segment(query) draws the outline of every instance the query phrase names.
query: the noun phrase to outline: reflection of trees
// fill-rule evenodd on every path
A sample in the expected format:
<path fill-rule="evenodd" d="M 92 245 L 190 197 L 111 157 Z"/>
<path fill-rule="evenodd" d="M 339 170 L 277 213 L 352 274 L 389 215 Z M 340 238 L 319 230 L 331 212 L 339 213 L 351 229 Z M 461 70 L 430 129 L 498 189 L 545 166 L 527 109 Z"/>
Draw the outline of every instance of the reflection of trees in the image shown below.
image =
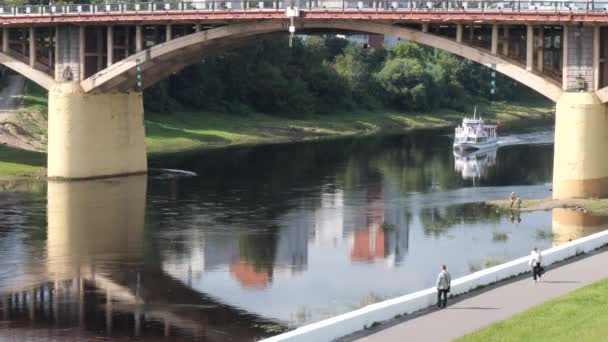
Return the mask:
<path fill-rule="evenodd" d="M 422 223 L 425 234 L 430 235 L 438 236 L 447 232 L 450 227 L 459 224 L 472 224 L 482 222 L 489 222 L 496 223 L 500 221 L 501 215 L 487 206 L 471 203 L 467 204 L 455 205 L 444 208 L 423 208 L 420 212 L 420 219 Z"/>
<path fill-rule="evenodd" d="M 276 228 L 273 228 L 273 232 L 267 232 L 255 234 L 244 234 L 239 237 L 239 247 L 240 257 L 253 267 L 256 272 L 267 272 L 271 277 L 274 261 L 275 261 L 278 238 Z"/>

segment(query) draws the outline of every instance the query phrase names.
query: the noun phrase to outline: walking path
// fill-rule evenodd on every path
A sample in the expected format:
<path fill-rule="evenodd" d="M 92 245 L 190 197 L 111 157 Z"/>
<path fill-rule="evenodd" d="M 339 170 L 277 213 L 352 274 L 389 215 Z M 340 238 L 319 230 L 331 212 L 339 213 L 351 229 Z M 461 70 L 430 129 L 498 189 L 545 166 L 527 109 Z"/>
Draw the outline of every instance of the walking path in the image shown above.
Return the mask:
<path fill-rule="evenodd" d="M 442 310 L 434 310 L 429 313 L 412 318 L 402 323 L 395 324 L 387 323 L 385 328 L 379 326 L 377 332 L 371 331 L 372 334 L 364 337 L 358 336 L 353 336 L 353 340 L 369 342 L 376 341 L 388 342 L 393 341 L 449 341 L 479 329 L 490 324 L 504 319 L 554 298 L 602 279 L 608 277 L 608 250 L 603 250 L 574 262 L 567 263 L 556 268 L 548 270 L 541 282 L 535 284 L 530 276 L 464 299 L 453 304 Z"/>

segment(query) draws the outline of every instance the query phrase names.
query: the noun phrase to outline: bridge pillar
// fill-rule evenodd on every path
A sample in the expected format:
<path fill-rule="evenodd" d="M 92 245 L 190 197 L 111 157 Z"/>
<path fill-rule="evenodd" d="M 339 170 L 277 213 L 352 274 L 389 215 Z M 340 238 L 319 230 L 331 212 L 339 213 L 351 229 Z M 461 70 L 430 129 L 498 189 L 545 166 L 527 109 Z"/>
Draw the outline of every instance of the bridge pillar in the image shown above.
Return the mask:
<path fill-rule="evenodd" d="M 134 174 L 147 173 L 146 151 L 144 143 L 143 102 L 141 93 L 85 94 L 78 83 L 58 83 L 49 91 L 48 126 L 48 177 L 63 179 L 85 179 Z"/>
<path fill-rule="evenodd" d="M 608 161 L 605 150 L 608 145 L 608 127 L 607 104 L 602 104 L 595 93 L 577 92 L 564 92 L 557 102 L 556 109 L 556 122 L 553 179 L 553 199 L 580 197 L 596 197 L 608 194 Z"/>

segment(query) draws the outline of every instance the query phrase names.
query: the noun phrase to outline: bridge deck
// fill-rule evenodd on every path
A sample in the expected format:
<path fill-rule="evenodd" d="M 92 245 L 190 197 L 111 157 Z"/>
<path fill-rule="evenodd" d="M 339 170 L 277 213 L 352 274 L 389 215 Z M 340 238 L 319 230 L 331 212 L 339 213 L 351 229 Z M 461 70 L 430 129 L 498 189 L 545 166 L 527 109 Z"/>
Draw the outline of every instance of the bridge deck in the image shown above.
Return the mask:
<path fill-rule="evenodd" d="M 299 19 L 336 19 L 401 21 L 422 22 L 454 22 L 517 23 L 550 23 L 583 22 L 599 24 L 608 24 L 608 13 L 604 11 L 580 11 L 558 10 L 539 11 L 535 10 L 500 10 L 496 9 L 486 10 L 474 9 L 470 10 L 452 9 L 358 9 L 354 8 L 340 9 L 336 8 L 324 9 L 301 9 Z M 231 10 L 227 9 L 170 11 L 130 11 L 91 13 L 33 14 L 0 15 L 0 19 L 4 25 L 15 26 L 51 24 L 105 24 L 109 23 L 120 24 L 177 23 L 181 22 L 216 21 L 230 22 L 269 19 L 286 19 L 285 8 L 275 9 L 244 9 Z"/>

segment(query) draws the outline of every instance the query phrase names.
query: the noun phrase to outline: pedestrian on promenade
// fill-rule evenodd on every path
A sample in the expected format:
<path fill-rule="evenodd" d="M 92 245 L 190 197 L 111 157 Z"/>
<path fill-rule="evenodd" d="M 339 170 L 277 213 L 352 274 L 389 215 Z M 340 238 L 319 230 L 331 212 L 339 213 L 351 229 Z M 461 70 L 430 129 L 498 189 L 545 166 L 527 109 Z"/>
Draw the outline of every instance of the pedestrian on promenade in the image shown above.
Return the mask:
<path fill-rule="evenodd" d="M 447 302 L 447 296 L 450 291 L 451 285 L 451 277 L 444 264 L 442 268 L 438 276 L 437 281 L 437 292 L 438 290 L 437 299 L 437 306 L 441 308 L 442 307 L 446 308 Z M 443 295 L 443 300 L 442 298 Z"/>
<path fill-rule="evenodd" d="M 542 275 L 542 256 L 540 252 L 538 250 L 536 246 L 532 249 L 530 256 L 529 264 L 532 269 L 534 282 L 536 283 L 537 281 L 537 276 L 539 281 L 540 280 Z"/>

